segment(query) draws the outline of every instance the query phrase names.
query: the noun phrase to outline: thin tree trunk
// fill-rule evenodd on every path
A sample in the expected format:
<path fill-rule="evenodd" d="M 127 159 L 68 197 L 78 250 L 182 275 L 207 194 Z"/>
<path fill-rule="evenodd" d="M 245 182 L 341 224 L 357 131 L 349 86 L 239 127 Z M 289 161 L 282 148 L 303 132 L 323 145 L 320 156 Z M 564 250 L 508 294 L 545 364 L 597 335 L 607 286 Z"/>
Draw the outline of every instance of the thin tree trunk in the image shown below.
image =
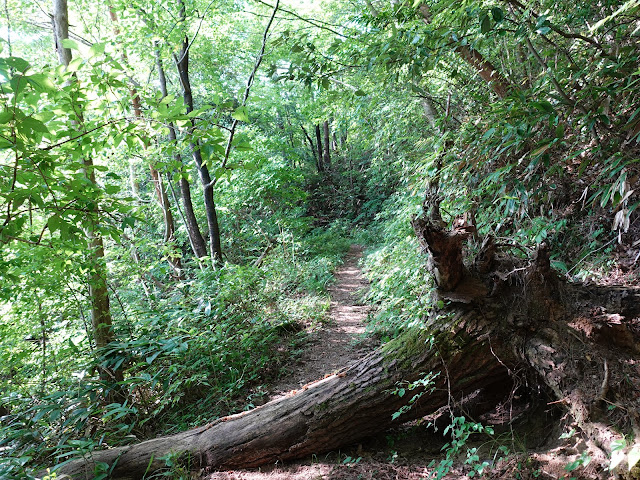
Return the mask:
<path fill-rule="evenodd" d="M 192 247 L 197 258 L 201 259 L 208 256 L 205 240 L 200 231 L 193 207 L 190 185 L 189 181 L 181 175 L 179 182 L 179 185 L 186 217 L 187 227 L 191 241 Z"/>
<path fill-rule="evenodd" d="M 325 171 L 325 166 L 323 162 L 323 155 L 322 138 L 320 126 L 319 124 L 316 124 L 315 129 L 316 138 L 316 142 L 318 158 L 318 172 L 322 172 Z"/>
<path fill-rule="evenodd" d="M 484 81 L 488 83 L 491 88 L 500 98 L 504 98 L 508 95 L 512 88 L 511 84 L 493 64 L 486 59 L 478 51 L 471 48 L 467 45 L 461 45 L 459 44 L 454 47 L 454 51 L 469 65 L 473 68 Z M 428 5 L 424 4 L 417 9 L 424 23 L 431 24 L 431 17 Z"/>
<path fill-rule="evenodd" d="M 324 149 L 323 162 L 325 168 L 330 169 L 331 167 L 330 144 L 329 122 L 325 121 L 323 124 L 324 140 L 324 146 L 323 144 Z"/>
<path fill-rule="evenodd" d="M 316 165 L 317 170 L 320 171 L 320 169 L 317 157 L 316 150 L 315 146 L 312 139 L 309 135 L 304 126 L 305 125 L 301 125 L 301 128 L 309 144 L 312 154 L 314 160 Z"/>
<path fill-rule="evenodd" d="M 473 49 L 466 45 L 457 45 L 454 49 L 466 63 L 473 67 L 481 78 L 490 85 L 491 89 L 501 98 L 505 98 L 511 90 L 511 85 L 495 66 L 487 60 L 477 50 Z"/>
<path fill-rule="evenodd" d="M 207 251 L 206 244 L 199 227 L 195 214 L 191 197 L 191 191 L 189 181 L 181 175 L 179 183 L 185 215 L 185 225 L 190 241 L 191 246 L 196 257 L 199 259 L 207 256 Z M 168 96 L 166 77 L 162 61 L 159 50 L 156 47 L 156 63 L 158 70 L 159 80 L 162 98 Z M 168 123 L 169 134 L 169 138 L 171 142 L 176 143 L 177 139 L 176 129 L 172 121 Z M 180 154 L 176 152 L 173 157 L 178 165 L 183 165 L 182 158 Z"/>
<path fill-rule="evenodd" d="M 191 141 L 190 146 L 193 158 L 196 164 L 203 187 L 204 202 L 208 226 L 210 255 L 213 262 L 218 263 L 222 261 L 222 250 L 219 226 L 213 192 L 213 186 L 208 168 L 203 160 L 200 147 L 198 141 Z M 176 63 L 183 91 L 184 102 L 187 108 L 187 114 L 194 110 L 193 98 L 189 76 L 189 41 L 187 36 L 184 36 L 183 43 L 179 58 L 176 58 Z M 196 126 L 194 120 L 191 118 L 190 123 L 189 135 L 194 136 Z M 185 14 L 184 2 L 181 5 L 181 17 L 184 22 Z"/>
<path fill-rule="evenodd" d="M 110 307 L 103 239 L 97 227 L 99 212 L 98 207 L 95 203 L 88 215 L 85 230 L 87 236 L 91 269 L 89 275 L 89 294 L 91 306 L 92 331 L 96 347 L 100 350 L 115 340 Z M 63 47 L 63 40 L 68 39 L 68 9 L 66 0 L 54 0 L 53 16 L 52 17 L 56 47 L 60 63 L 67 67 L 72 59 L 71 50 Z M 112 383 L 123 381 L 123 373 L 121 369 L 115 369 L 102 365 L 100 369 L 100 376 L 105 382 Z M 83 156 L 84 174 L 89 182 L 97 188 L 93 162 L 91 156 Z M 81 111 L 78 115 L 78 126 L 83 126 L 82 114 Z"/>
<path fill-rule="evenodd" d="M 150 172 L 153 183 L 157 201 L 163 214 L 164 234 L 163 242 L 169 246 L 169 250 L 168 261 L 172 268 L 176 278 L 182 279 L 183 277 L 180 255 L 175 244 L 175 224 L 169 200 L 161 175 L 152 163 L 149 163 Z M 143 117 L 140 97 L 135 86 L 131 86 L 129 91 L 131 96 L 134 116 L 141 121 Z M 112 6 L 109 6 L 109 12 L 110 18 L 114 26 L 114 32 L 116 36 L 120 34 L 120 30 L 118 24 L 118 16 Z M 128 62 L 127 52 L 123 49 L 122 56 L 125 62 Z M 130 175 L 132 175 L 132 166 L 130 162 Z M 145 149 L 148 142 L 145 138 Z"/>
<path fill-rule="evenodd" d="M 432 103 L 431 99 L 425 96 L 426 97 L 421 97 L 421 103 L 423 107 L 423 110 L 428 121 L 432 128 L 439 134 L 441 134 L 441 131 L 437 124 L 437 113 Z"/>

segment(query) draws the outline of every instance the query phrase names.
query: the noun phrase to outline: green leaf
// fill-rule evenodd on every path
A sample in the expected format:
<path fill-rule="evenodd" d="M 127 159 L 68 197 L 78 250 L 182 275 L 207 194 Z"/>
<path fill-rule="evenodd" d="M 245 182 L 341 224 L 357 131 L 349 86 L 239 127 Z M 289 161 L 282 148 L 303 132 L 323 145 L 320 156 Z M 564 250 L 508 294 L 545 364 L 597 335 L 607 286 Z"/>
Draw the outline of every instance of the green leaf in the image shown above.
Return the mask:
<path fill-rule="evenodd" d="M 8 123 L 12 118 L 13 120 L 13 112 L 9 110 L 3 110 L 0 114 L 0 125 Z"/>
<path fill-rule="evenodd" d="M 99 55 L 104 53 L 105 52 L 106 42 L 101 42 L 93 44 L 89 51 L 90 55 L 93 56 Z"/>
<path fill-rule="evenodd" d="M 531 105 L 538 110 L 545 113 L 552 113 L 555 111 L 553 105 L 549 102 L 545 100 L 537 102 L 531 102 Z"/>
<path fill-rule="evenodd" d="M 483 34 L 487 34 L 492 29 L 492 25 L 491 20 L 487 14 L 485 14 L 480 18 L 481 32 Z"/>
<path fill-rule="evenodd" d="M 163 104 L 167 104 L 172 103 L 175 99 L 175 95 L 171 94 L 168 95 L 162 98 L 160 103 Z"/>
<path fill-rule="evenodd" d="M 74 40 L 66 38 L 68 39 L 62 39 L 62 44 L 64 48 L 79 50 L 80 48 L 79 43 Z"/>
<path fill-rule="evenodd" d="M 482 139 L 482 140 L 486 140 L 488 139 L 495 133 L 496 129 L 495 127 L 492 127 L 483 134 Z"/>
<path fill-rule="evenodd" d="M 62 222 L 61 218 L 57 215 L 54 215 L 48 219 L 47 222 L 49 229 L 52 233 L 56 231 L 57 230 L 59 230 Z"/>
<path fill-rule="evenodd" d="M 243 106 L 242 106 L 235 110 L 231 117 L 239 121 L 245 122 L 249 122 L 248 111 L 247 113 L 247 108 Z"/>
<path fill-rule="evenodd" d="M 147 364 L 150 364 L 160 355 L 161 351 L 157 351 L 152 354 L 147 356 L 145 360 L 146 360 Z"/>
<path fill-rule="evenodd" d="M 25 78 L 29 84 L 33 86 L 37 91 L 46 92 L 51 92 L 56 90 L 55 86 L 52 80 L 48 75 L 44 74 L 36 74 L 25 77 Z"/>
<path fill-rule="evenodd" d="M 132 228 L 134 228 L 136 219 L 134 218 L 136 217 L 127 216 L 123 218 L 122 224 L 122 228 L 123 230 L 128 226 Z"/>
<path fill-rule="evenodd" d="M 67 68 L 67 71 L 72 72 L 74 72 L 78 70 L 83 63 L 84 61 L 81 57 L 77 57 L 72 60 Z"/>
<path fill-rule="evenodd" d="M 501 22 L 504 18 L 504 13 L 502 9 L 498 7 L 493 7 L 491 10 L 492 15 L 495 22 Z"/>
<path fill-rule="evenodd" d="M 359 89 L 354 92 L 354 94 L 357 96 L 366 96 L 366 93 L 363 91 Z"/>
<path fill-rule="evenodd" d="M 49 133 L 49 131 L 43 122 L 32 117 L 25 117 L 20 123 L 20 129 L 26 128 L 31 130 L 35 132 Z"/>
<path fill-rule="evenodd" d="M 253 149 L 251 143 L 245 140 L 241 141 L 236 144 L 234 144 L 234 148 L 238 151 L 252 151 Z"/>
<path fill-rule="evenodd" d="M 30 68 L 30 63 L 25 60 L 21 58 L 17 57 L 9 57 L 4 59 L 3 58 L 4 63 L 8 66 L 20 72 L 24 72 Z"/>
<path fill-rule="evenodd" d="M 536 27 L 536 32 L 540 34 L 544 35 L 550 32 L 551 30 L 549 26 L 550 25 L 546 15 L 542 15 L 537 18 Z"/>

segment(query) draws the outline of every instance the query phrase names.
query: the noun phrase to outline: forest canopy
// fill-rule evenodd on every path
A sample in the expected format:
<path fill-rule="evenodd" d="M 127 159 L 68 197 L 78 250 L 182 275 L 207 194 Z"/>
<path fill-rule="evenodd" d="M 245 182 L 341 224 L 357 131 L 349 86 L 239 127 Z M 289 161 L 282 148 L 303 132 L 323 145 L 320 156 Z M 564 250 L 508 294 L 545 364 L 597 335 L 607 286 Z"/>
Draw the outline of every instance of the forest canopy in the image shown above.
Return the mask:
<path fill-rule="evenodd" d="M 639 279 L 640 4 L 637 0 L 567 1 L 472 0 L 176 1 L 171 2 L 58 0 L 48 3 L 5 0 L 0 19 L 0 478 L 36 478 L 41 470 L 164 435 L 176 434 L 255 407 L 273 380 L 284 376 L 309 331 L 322 323 L 330 306 L 326 288 L 352 242 L 368 246 L 365 268 L 371 282 L 369 334 L 390 346 L 401 335 L 417 335 L 424 349 L 445 341 L 451 361 L 468 367 L 453 349 L 477 348 L 471 338 L 523 338 L 522 343 L 503 345 L 508 372 L 466 381 L 495 386 L 490 381 L 541 385 L 550 403 L 563 403 L 586 438 L 602 479 L 624 461 L 630 470 L 638 461 L 638 341 L 640 321 L 632 302 Z M 564 363 L 530 344 L 549 319 L 561 319 L 562 329 L 546 335 L 539 345 L 582 349 L 593 364 Z M 463 308 L 487 311 L 504 320 L 480 325 Z M 442 368 L 421 351 L 401 351 L 425 368 Z M 94 478 L 108 478 L 114 466 L 96 461 Z M 394 422 L 393 410 L 405 407 L 387 399 L 379 409 Z M 518 364 L 531 371 L 531 381 L 513 377 Z M 507 393 L 496 387 L 488 397 L 494 405 Z M 396 377 L 427 391 L 430 382 Z M 609 289 L 613 285 L 625 290 L 616 305 Z M 578 335 L 581 347 L 566 339 Z"/>

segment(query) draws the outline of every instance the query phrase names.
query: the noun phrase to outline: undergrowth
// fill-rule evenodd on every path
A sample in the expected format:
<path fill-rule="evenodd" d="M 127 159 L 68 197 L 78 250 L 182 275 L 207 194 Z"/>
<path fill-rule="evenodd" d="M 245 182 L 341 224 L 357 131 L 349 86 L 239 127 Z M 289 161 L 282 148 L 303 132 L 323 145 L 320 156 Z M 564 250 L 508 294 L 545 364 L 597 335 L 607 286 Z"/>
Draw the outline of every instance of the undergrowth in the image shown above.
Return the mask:
<path fill-rule="evenodd" d="M 5 355 L 17 353 L 22 363 L 14 362 L 11 377 L 0 377 L 0 390 L 12 393 L 1 396 L 0 404 L 5 410 L 0 413 L 0 478 L 33 478 L 33 468 L 49 457 L 57 463 L 88 454 L 94 449 L 130 443 L 159 434 L 181 431 L 251 405 L 255 391 L 261 391 L 283 371 L 304 338 L 303 326 L 323 321 L 329 306 L 326 288 L 350 243 L 344 236 L 347 227 L 338 225 L 329 229 L 312 231 L 305 237 L 274 249 L 261 266 L 226 264 L 223 268 L 199 271 L 194 278 L 182 281 L 172 290 L 155 292 L 151 301 L 130 302 L 125 321 L 118 324 L 118 342 L 112 344 L 91 362 L 81 330 L 77 336 L 48 338 L 50 350 L 75 348 L 74 360 L 56 366 L 57 375 L 44 382 L 39 377 L 39 359 L 37 355 L 28 356 L 30 342 L 10 337 L 1 342 Z M 105 404 L 106 387 L 97 378 L 96 372 L 103 366 L 124 368 L 125 380 L 117 387 L 126 393 L 126 401 Z"/>

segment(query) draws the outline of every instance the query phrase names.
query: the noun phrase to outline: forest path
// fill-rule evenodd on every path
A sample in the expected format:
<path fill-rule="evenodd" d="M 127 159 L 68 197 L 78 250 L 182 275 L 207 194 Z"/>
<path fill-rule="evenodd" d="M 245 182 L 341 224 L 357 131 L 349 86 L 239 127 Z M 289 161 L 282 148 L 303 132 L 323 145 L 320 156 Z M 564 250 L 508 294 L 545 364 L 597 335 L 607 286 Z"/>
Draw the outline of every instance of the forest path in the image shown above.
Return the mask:
<path fill-rule="evenodd" d="M 434 443 L 432 436 L 427 434 L 425 429 L 407 431 L 403 428 L 346 448 L 283 464 L 266 465 L 258 469 L 221 471 L 204 475 L 202 480 L 398 480 L 416 480 L 424 478 L 428 471 L 426 467 L 433 455 L 424 457 L 425 451 L 432 450 L 438 455 L 442 444 L 438 437 Z M 328 321 L 312 332 L 303 352 L 293 367 L 294 372 L 271 387 L 271 401 L 351 364 L 376 347 L 378 342 L 370 337 L 364 337 L 366 319 L 371 307 L 363 304 L 361 299 L 369 285 L 357 264 L 363 253 L 363 246 L 352 245 L 343 264 L 334 274 L 335 282 L 329 289 L 331 303 Z"/>
<path fill-rule="evenodd" d="M 363 253 L 363 246 L 352 245 L 343 263 L 334 274 L 335 282 L 328 290 L 332 299 L 327 322 L 311 333 L 305 349 L 294 367 L 294 372 L 273 386 L 271 400 L 275 399 L 351 364 L 376 347 L 378 342 L 370 337 L 364 337 L 366 319 L 370 309 L 361 299 L 369 285 L 358 265 Z M 221 471 L 201 477 L 208 480 L 326 480 L 371 479 L 381 480 L 422 478 L 424 466 L 413 468 L 394 464 L 395 458 L 388 462 L 395 452 L 390 452 L 383 437 L 381 444 L 360 445 L 285 464 L 267 465 L 259 469 L 249 470 Z M 371 448 L 373 452 L 368 451 L 367 447 Z"/>
<path fill-rule="evenodd" d="M 440 434 L 413 422 L 395 428 L 357 444 L 291 462 L 266 465 L 258 469 L 221 471 L 200 476 L 201 480 L 415 480 L 427 478 L 434 472 L 429 463 L 433 460 L 440 462 L 444 457 L 441 449 L 444 441 Z M 328 322 L 312 332 L 304 351 L 293 368 L 294 372 L 271 387 L 271 400 L 275 399 L 351 364 L 376 347 L 377 343 L 374 339 L 363 337 L 365 330 L 365 321 L 370 309 L 360 301 L 368 285 L 358 265 L 363 250 L 361 246 L 352 245 L 343 265 L 335 272 L 335 282 L 329 289 L 331 300 Z M 489 480 L 511 480 L 519 466 L 520 457 L 516 456 L 501 464 L 493 471 L 487 470 Z M 544 452 L 538 457 L 532 457 L 550 471 L 559 470 L 559 475 L 539 477 L 547 479 L 563 477 L 563 468 L 566 462 L 552 468 L 551 461 L 545 461 Z M 469 479 L 458 465 L 446 476 L 445 480 Z M 468 447 L 478 447 L 487 443 L 484 438 Z"/>
<path fill-rule="evenodd" d="M 332 373 L 355 362 L 374 347 L 374 341 L 363 337 L 365 330 L 365 323 L 370 307 L 362 303 L 361 298 L 368 287 L 368 283 L 358 265 L 358 261 L 362 257 L 363 247 L 359 245 L 352 245 L 343 263 L 334 274 L 335 282 L 329 289 L 331 300 L 328 322 L 312 332 L 304 351 L 298 360 L 293 373 L 272 387 L 272 400 Z"/>

